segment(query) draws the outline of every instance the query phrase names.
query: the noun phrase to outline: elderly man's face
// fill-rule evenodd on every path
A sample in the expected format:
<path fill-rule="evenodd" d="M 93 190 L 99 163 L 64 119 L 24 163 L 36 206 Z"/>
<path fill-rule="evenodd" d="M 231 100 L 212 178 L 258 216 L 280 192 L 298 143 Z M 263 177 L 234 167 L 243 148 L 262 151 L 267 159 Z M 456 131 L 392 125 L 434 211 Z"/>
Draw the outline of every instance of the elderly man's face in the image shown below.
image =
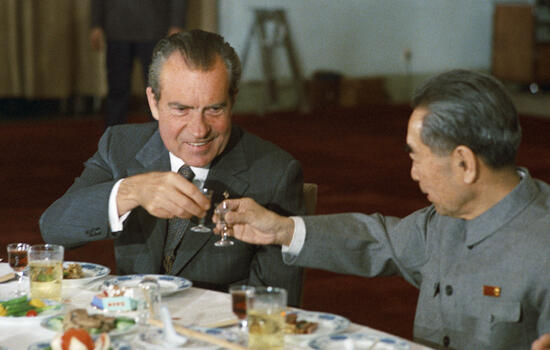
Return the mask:
<path fill-rule="evenodd" d="M 427 199 L 432 203 L 439 214 L 455 217 L 463 217 L 470 209 L 468 205 L 472 197 L 471 191 L 465 185 L 461 174 L 453 164 L 451 155 L 441 156 L 433 153 L 427 145 L 422 142 L 420 134 L 422 129 L 422 123 L 424 118 L 428 112 L 427 108 L 419 107 L 414 110 L 409 119 L 407 134 L 407 144 L 412 162 L 411 169 L 411 178 L 418 183 L 421 191 L 427 195 Z"/>
<path fill-rule="evenodd" d="M 174 53 L 165 61 L 160 74 L 160 100 L 156 102 L 151 88 L 147 89 L 148 100 L 153 116 L 159 123 L 159 130 L 163 141 L 168 150 L 191 166 L 202 167 L 207 165 L 224 150 L 229 140 L 231 129 L 231 103 L 228 92 L 229 88 L 229 78 L 227 68 L 220 57 L 209 71 L 190 70 L 179 53 Z"/>

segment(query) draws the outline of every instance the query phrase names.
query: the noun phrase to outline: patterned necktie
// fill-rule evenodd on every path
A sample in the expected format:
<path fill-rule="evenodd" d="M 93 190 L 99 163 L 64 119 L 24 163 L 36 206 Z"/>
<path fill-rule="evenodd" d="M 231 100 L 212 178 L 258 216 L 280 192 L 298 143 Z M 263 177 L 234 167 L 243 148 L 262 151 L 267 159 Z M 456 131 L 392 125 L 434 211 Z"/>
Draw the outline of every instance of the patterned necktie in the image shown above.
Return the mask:
<path fill-rule="evenodd" d="M 168 274 L 170 273 L 175 259 L 175 254 L 178 246 L 184 234 L 184 230 L 189 220 L 176 217 L 173 218 L 169 219 L 166 239 L 164 249 L 164 258 L 163 262 L 164 272 Z M 195 175 L 191 168 L 186 165 L 181 166 L 177 172 L 189 181 L 192 181 Z"/>

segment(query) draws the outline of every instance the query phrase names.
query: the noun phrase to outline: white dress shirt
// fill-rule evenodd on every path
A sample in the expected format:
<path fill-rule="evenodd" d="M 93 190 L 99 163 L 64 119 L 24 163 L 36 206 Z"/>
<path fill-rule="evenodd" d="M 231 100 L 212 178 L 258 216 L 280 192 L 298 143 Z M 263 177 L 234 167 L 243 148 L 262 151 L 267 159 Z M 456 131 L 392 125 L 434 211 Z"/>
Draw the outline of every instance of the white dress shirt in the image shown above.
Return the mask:
<path fill-rule="evenodd" d="M 120 216 L 118 214 L 117 200 L 117 195 L 119 187 L 124 178 L 116 182 L 112 189 L 110 194 L 108 208 L 110 228 L 112 232 L 117 232 L 122 231 L 124 222 L 129 215 L 131 211 L 127 212 Z M 198 188 L 202 188 L 209 172 L 209 166 L 202 168 L 190 166 L 195 175 L 193 182 Z M 171 171 L 177 172 L 182 165 L 184 165 L 184 161 L 169 152 L 171 167 Z"/>

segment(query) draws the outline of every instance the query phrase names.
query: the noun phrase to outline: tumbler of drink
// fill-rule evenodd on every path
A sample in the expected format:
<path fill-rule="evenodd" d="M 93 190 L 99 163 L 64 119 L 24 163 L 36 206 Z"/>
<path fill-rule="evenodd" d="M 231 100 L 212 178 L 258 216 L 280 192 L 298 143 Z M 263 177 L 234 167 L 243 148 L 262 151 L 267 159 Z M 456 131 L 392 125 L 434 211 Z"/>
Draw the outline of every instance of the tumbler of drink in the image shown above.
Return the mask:
<path fill-rule="evenodd" d="M 248 345 L 249 349 L 253 349 L 260 350 L 260 349 L 281 350 L 284 348 L 284 335 L 285 313 L 287 302 L 287 293 L 285 289 L 273 287 L 256 287 L 254 297 L 250 300 L 247 311 L 248 317 Z"/>
<path fill-rule="evenodd" d="M 254 295 L 255 288 L 253 286 L 241 285 L 235 285 L 230 287 L 229 291 L 231 295 L 232 299 L 232 308 L 233 312 L 239 320 L 239 328 L 242 332 L 247 330 L 247 305 L 251 302 Z"/>
<path fill-rule="evenodd" d="M 61 301 L 61 290 L 63 274 L 63 270 L 62 266 L 64 253 L 64 247 L 59 245 L 47 244 L 40 244 L 38 245 L 32 245 L 29 250 L 28 255 L 30 269 L 29 273 L 30 285 L 30 294 L 32 298 L 37 298 L 48 299 L 57 301 Z"/>

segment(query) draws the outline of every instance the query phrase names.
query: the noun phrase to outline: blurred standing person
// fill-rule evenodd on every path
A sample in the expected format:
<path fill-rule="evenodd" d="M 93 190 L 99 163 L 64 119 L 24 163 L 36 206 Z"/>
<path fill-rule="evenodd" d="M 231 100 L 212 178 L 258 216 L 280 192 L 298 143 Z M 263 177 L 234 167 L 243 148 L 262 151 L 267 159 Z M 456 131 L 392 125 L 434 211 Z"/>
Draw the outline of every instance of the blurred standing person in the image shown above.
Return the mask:
<path fill-rule="evenodd" d="M 105 121 L 106 127 L 125 123 L 127 119 L 128 104 L 131 91 L 131 77 L 134 59 L 137 57 L 140 61 L 144 75 L 144 82 L 147 83 L 147 74 L 155 44 L 163 37 L 184 30 L 186 14 L 186 0 L 91 0 L 91 26 L 90 39 L 91 45 L 94 50 L 100 51 L 106 48 L 106 62 L 108 91 L 105 108 L 106 112 Z"/>

